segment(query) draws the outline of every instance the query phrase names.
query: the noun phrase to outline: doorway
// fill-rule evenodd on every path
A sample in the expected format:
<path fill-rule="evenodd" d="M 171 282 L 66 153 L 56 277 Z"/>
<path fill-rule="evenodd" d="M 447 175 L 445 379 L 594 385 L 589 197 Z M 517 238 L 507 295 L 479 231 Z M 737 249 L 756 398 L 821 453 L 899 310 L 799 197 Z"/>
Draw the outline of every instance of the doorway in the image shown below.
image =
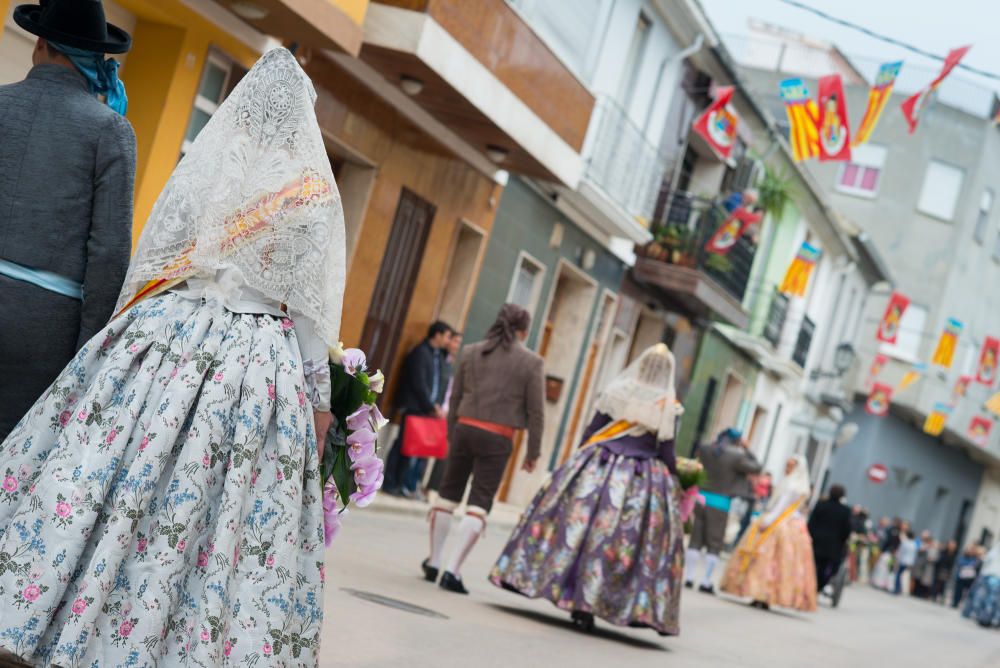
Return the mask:
<path fill-rule="evenodd" d="M 475 286 L 475 278 L 478 274 L 485 250 L 485 232 L 479 228 L 461 220 L 456 230 L 445 280 L 439 298 L 436 318 L 459 330 L 463 329 Z"/>
<path fill-rule="evenodd" d="M 370 368 L 392 369 L 403 327 L 436 208 L 431 204 L 404 187 L 401 193 L 388 243 L 384 255 L 361 337 L 361 347 L 366 353 Z"/>
<path fill-rule="evenodd" d="M 735 374 L 729 373 L 723 386 L 719 407 L 716 413 L 712 435 L 719 433 L 723 430 L 732 427 L 737 427 L 737 422 L 743 401 L 744 391 L 744 381 Z"/>

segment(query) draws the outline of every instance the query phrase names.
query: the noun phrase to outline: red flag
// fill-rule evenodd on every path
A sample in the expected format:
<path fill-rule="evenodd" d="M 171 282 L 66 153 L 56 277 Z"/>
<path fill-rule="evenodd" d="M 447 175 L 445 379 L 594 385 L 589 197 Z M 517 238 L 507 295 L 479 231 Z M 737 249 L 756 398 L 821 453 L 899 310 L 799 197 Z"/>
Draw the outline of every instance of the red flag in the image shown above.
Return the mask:
<path fill-rule="evenodd" d="M 971 420 L 968 430 L 968 436 L 973 442 L 981 447 L 986 447 L 993 423 L 992 421 L 987 418 L 978 416 L 974 416 Z"/>
<path fill-rule="evenodd" d="M 891 297 L 881 322 L 877 331 L 877 340 L 892 344 L 896 344 L 900 322 L 910 302 L 909 298 L 895 291 Z"/>
<path fill-rule="evenodd" d="M 738 124 L 738 117 L 729 105 L 734 91 L 734 86 L 718 87 L 715 99 L 709 107 L 694 121 L 693 130 L 705 140 L 721 160 L 729 160 L 735 144 Z"/>
<path fill-rule="evenodd" d="M 877 354 L 873 360 L 866 383 L 866 389 L 870 390 L 872 385 L 878 377 L 882 370 L 888 362 L 888 356 L 884 354 Z"/>
<path fill-rule="evenodd" d="M 957 380 L 953 389 L 952 398 L 952 403 L 957 403 L 958 399 L 965 397 L 972 379 L 972 376 L 968 375 L 962 375 Z"/>
<path fill-rule="evenodd" d="M 820 78 L 818 84 L 818 98 L 819 160 L 824 161 L 849 161 L 851 157 L 850 135 L 846 103 L 841 76 L 837 74 Z"/>
<path fill-rule="evenodd" d="M 718 229 L 709 240 L 706 245 L 706 250 L 711 253 L 726 254 L 751 225 L 758 223 L 763 218 L 763 214 L 750 211 L 740 206 L 730 216 Z"/>
<path fill-rule="evenodd" d="M 866 412 L 879 417 L 887 415 L 891 404 L 891 398 L 893 390 L 891 386 L 876 382 L 873 386 L 865 405 Z"/>
<path fill-rule="evenodd" d="M 991 387 L 996 382 L 998 355 L 1000 355 L 1000 339 L 992 337 L 986 337 L 982 346 L 978 369 L 976 378 L 977 382 Z"/>
<path fill-rule="evenodd" d="M 950 50 L 941 71 L 935 79 L 926 87 L 903 102 L 900 107 L 909 126 L 909 133 L 912 134 L 916 129 L 929 98 L 936 90 L 951 71 L 955 68 L 970 49 L 972 45 Z"/>

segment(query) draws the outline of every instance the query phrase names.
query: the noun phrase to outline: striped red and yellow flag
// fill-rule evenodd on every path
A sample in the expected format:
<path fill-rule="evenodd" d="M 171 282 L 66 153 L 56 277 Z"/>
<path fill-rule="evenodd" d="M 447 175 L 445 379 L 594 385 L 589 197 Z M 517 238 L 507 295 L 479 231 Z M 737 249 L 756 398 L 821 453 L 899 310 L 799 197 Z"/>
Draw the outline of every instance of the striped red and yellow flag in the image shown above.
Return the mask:
<path fill-rule="evenodd" d="M 895 81 L 903 65 L 902 61 L 883 64 L 878 71 L 875 82 L 869 90 L 868 103 L 863 117 L 854 137 L 853 145 L 857 146 L 867 142 L 879 119 L 892 93 Z"/>
<path fill-rule="evenodd" d="M 819 140 L 817 124 L 819 115 L 819 111 L 815 101 L 809 98 L 808 90 L 801 78 L 783 80 L 780 85 L 780 94 L 785 103 L 789 126 L 789 141 L 791 145 L 794 160 L 799 161 L 818 156 L 819 152 Z"/>

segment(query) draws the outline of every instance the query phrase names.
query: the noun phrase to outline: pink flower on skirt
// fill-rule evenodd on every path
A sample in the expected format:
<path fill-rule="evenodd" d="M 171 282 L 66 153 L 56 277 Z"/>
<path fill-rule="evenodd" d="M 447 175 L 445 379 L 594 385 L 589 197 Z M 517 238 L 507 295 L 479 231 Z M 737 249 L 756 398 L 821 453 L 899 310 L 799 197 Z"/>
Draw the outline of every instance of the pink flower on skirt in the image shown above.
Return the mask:
<path fill-rule="evenodd" d="M 276 388 L 274 384 L 268 384 L 267 390 L 269 399 L 274 400 L 276 399 Z"/>
<path fill-rule="evenodd" d="M 208 553 L 201 551 L 199 554 L 197 563 L 198 567 L 204 568 L 208 566 L 209 559 L 208 557 Z"/>
<path fill-rule="evenodd" d="M 119 634 L 123 637 L 129 637 L 132 632 L 134 627 L 130 620 L 126 620 L 121 623 L 119 630 Z"/>
<path fill-rule="evenodd" d="M 201 639 L 203 642 L 207 642 L 210 638 L 210 634 L 207 630 L 203 629 L 201 632 Z"/>
<path fill-rule="evenodd" d="M 208 454 L 203 455 L 203 464 L 205 468 L 208 468 L 210 464 L 210 458 Z"/>
<path fill-rule="evenodd" d="M 267 557 L 266 562 L 266 566 L 271 569 L 274 565 L 275 561 L 274 555 L 272 554 Z"/>
<path fill-rule="evenodd" d="M 148 445 L 149 441 L 149 437 L 148 435 L 143 437 L 140 443 L 139 449 L 140 451 L 144 451 Z"/>
<path fill-rule="evenodd" d="M 285 318 L 281 320 L 281 325 L 283 330 L 286 331 L 290 330 L 294 328 L 294 323 L 291 319 Z"/>
<path fill-rule="evenodd" d="M 86 601 L 81 598 L 77 598 L 74 602 L 72 606 L 72 611 L 74 615 L 79 615 L 86 611 L 88 605 Z"/>
<path fill-rule="evenodd" d="M 137 547 L 136 549 L 137 553 L 143 553 L 146 551 L 148 544 L 148 539 L 142 536 L 137 542 Z"/>
<path fill-rule="evenodd" d="M 118 434 L 117 428 L 113 428 L 109 433 L 105 441 L 109 444 L 113 443 L 116 438 Z"/>
<path fill-rule="evenodd" d="M 304 407 L 306 403 L 306 396 L 304 392 L 302 391 L 298 391 L 297 394 L 298 400 L 300 407 Z"/>
<path fill-rule="evenodd" d="M 271 656 L 273 652 L 273 649 L 270 643 L 265 643 L 263 646 L 262 650 L 264 655 L 267 656 Z"/>
<path fill-rule="evenodd" d="M 23 590 L 22 594 L 24 599 L 30 602 L 34 602 L 39 598 L 41 594 L 41 590 L 39 586 L 35 584 L 30 584 Z"/>
<path fill-rule="evenodd" d="M 221 382 L 224 378 L 224 373 L 220 371 L 215 374 L 213 378 L 215 382 Z"/>
<path fill-rule="evenodd" d="M 17 490 L 18 486 L 18 482 L 17 478 L 11 475 L 7 475 L 4 480 L 2 486 L 4 490 L 11 493 Z"/>
<path fill-rule="evenodd" d="M 284 475 L 282 469 L 278 469 L 276 476 L 276 477 L 278 481 L 282 481 L 284 479 Z"/>
<path fill-rule="evenodd" d="M 176 367 L 171 371 L 170 375 L 170 379 L 171 379 L 175 378 L 178 374 L 178 368 Z"/>
<path fill-rule="evenodd" d="M 224 654 L 227 658 L 230 656 L 233 648 L 232 642 L 228 640 L 224 643 Z"/>
<path fill-rule="evenodd" d="M 68 424 L 72 417 L 71 411 L 65 410 L 60 414 L 59 421 L 60 425 L 64 427 Z"/>
<path fill-rule="evenodd" d="M 77 417 L 80 422 L 85 421 L 89 415 L 89 413 L 85 408 L 78 413 Z"/>
<path fill-rule="evenodd" d="M 72 508 L 70 504 L 64 501 L 61 501 L 56 504 L 55 511 L 58 516 L 64 518 L 69 516 L 72 512 Z"/>
<path fill-rule="evenodd" d="M 129 346 L 129 352 L 134 354 L 135 353 L 139 350 L 139 346 L 137 344 L 133 344 Z"/>
<path fill-rule="evenodd" d="M 186 546 L 186 541 L 182 539 L 177 544 L 177 549 L 179 552 L 183 552 L 185 550 Z"/>

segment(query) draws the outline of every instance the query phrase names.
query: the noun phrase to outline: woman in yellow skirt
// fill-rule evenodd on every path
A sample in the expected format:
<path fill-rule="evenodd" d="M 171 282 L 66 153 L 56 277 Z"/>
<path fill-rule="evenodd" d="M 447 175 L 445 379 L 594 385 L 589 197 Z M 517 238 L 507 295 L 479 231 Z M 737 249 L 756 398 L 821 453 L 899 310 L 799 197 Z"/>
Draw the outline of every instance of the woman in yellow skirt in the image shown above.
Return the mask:
<path fill-rule="evenodd" d="M 786 464 L 786 474 L 761 517 L 753 523 L 742 539 L 728 564 L 721 583 L 721 590 L 733 595 L 751 599 L 754 607 L 768 609 L 771 605 L 811 612 L 816 610 L 816 577 L 811 540 L 804 515 L 808 504 L 810 485 L 806 460 L 800 455 L 794 455 Z"/>

